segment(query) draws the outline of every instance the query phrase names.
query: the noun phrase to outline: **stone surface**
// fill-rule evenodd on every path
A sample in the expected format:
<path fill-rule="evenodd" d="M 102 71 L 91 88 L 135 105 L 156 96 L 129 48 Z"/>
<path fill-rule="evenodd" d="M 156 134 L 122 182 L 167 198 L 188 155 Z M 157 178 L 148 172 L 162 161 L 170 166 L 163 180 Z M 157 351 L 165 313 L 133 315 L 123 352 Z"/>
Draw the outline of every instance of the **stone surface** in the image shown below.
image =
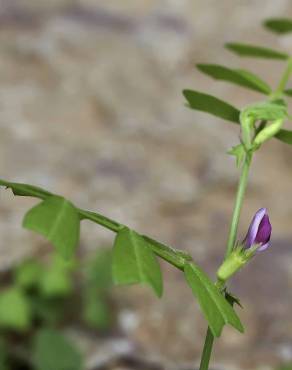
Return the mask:
<path fill-rule="evenodd" d="M 188 110 L 181 95 L 181 89 L 188 87 L 210 92 L 240 107 L 262 97 L 255 93 L 223 83 L 216 83 L 195 71 L 194 64 L 200 62 L 216 62 L 250 69 L 275 85 L 283 67 L 281 62 L 264 62 L 237 58 L 221 48 L 224 42 L 234 40 L 258 43 L 291 50 L 291 38 L 279 39 L 262 30 L 259 23 L 266 17 L 292 14 L 289 0 L 247 1 L 135 0 L 56 0 L 47 2 L 32 0 L 1 0 L 0 7 L 0 155 L 1 177 L 39 185 L 66 196 L 82 207 L 96 210 L 164 241 L 188 251 L 213 274 L 222 256 L 238 173 L 225 151 L 238 142 L 238 129 L 207 115 Z M 263 206 L 269 207 L 273 224 L 273 248 L 255 261 L 233 284 L 235 293 L 241 296 L 245 308 L 241 313 L 247 328 L 246 336 L 242 336 L 227 328 L 215 351 L 215 361 L 224 368 L 257 369 L 260 365 L 267 369 L 291 356 L 292 329 L 291 324 L 291 232 L 292 204 L 290 197 L 292 177 L 291 166 L 292 149 L 273 140 L 256 156 L 240 229 L 242 237 L 255 210 Z M 124 334 L 146 354 L 175 365 L 197 362 L 205 329 L 205 324 L 180 273 L 163 264 L 166 287 L 163 299 L 159 302 L 143 289 L 137 287 L 116 292 L 121 308 L 133 311 L 137 319 L 137 326 L 124 329 Z M 33 253 L 47 253 L 48 243 L 20 228 L 22 215 L 36 200 L 14 199 L 10 193 L 2 191 L 0 206 L 0 269 L 4 270 L 20 259 Z M 86 222 L 82 227 L 82 248 L 87 251 L 96 249 L 98 245 L 112 242 L 113 234 Z"/>

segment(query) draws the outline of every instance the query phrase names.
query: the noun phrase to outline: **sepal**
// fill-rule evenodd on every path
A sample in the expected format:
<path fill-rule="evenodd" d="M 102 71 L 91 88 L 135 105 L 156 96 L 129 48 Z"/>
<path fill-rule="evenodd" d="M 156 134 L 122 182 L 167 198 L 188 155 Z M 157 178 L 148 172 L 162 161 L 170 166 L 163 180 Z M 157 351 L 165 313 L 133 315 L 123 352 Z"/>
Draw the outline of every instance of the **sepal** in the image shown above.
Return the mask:
<path fill-rule="evenodd" d="M 228 280 L 238 271 L 247 264 L 250 260 L 255 254 L 260 245 L 256 244 L 251 247 L 247 249 L 242 245 L 236 246 L 232 252 L 226 260 L 222 263 L 217 272 L 217 276 L 220 281 L 224 282 Z"/>

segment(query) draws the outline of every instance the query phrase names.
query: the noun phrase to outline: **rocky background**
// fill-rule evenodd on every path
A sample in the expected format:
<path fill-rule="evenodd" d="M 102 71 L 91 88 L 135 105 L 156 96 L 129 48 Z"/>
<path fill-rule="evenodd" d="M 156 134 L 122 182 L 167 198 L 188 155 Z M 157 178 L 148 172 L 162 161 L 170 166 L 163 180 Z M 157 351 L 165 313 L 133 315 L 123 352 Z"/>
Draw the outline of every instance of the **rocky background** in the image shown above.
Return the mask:
<path fill-rule="evenodd" d="M 161 240 L 187 251 L 212 274 L 223 256 L 238 174 L 233 161 L 225 152 L 238 141 L 238 128 L 210 116 L 189 110 L 184 105 L 181 90 L 188 87 L 212 93 L 240 107 L 261 98 L 258 94 L 223 83 L 216 83 L 194 69 L 197 62 L 217 62 L 231 66 L 249 68 L 272 84 L 277 83 L 284 67 L 283 63 L 240 59 L 222 48 L 223 43 L 229 41 L 252 42 L 290 51 L 292 47 L 292 37 L 277 38 L 259 26 L 263 19 L 273 16 L 292 16 L 292 3 L 287 0 L 220 0 L 0 0 L 0 161 L 2 178 L 36 184 L 68 197 L 81 207 L 96 210 Z M 292 203 L 291 195 L 292 170 L 292 148 L 273 139 L 256 155 L 240 228 L 243 237 L 253 213 L 263 205 L 269 209 L 273 226 L 273 248 L 253 261 L 233 283 L 233 291 L 241 297 L 244 308 L 240 313 L 247 330 L 244 337 L 228 327 L 216 345 L 214 359 L 219 369 L 271 369 L 279 363 L 292 360 Z M 91 343 L 89 338 L 78 337 L 88 355 L 88 362 L 96 361 L 106 353 L 134 351 L 168 369 L 177 369 L 198 362 L 206 325 L 180 273 L 164 264 L 165 292 L 162 300 L 158 300 L 146 289 L 139 287 L 116 289 L 120 311 L 119 321 L 125 337 Z M 0 269 L 4 270 L 18 261 L 47 247 L 42 238 L 20 229 L 22 215 L 35 200 L 14 198 L 9 192 L 2 191 L 0 203 Z M 113 235 L 94 224 L 82 225 L 81 249 L 89 253 L 102 245 L 112 243 Z"/>

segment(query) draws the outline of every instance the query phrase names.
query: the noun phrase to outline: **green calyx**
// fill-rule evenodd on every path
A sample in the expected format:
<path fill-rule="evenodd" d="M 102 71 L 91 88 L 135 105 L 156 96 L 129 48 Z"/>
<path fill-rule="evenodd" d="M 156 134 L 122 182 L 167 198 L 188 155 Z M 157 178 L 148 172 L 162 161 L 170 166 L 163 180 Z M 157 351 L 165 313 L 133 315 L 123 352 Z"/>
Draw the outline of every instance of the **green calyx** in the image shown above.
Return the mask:
<path fill-rule="evenodd" d="M 230 279 L 233 275 L 248 263 L 249 261 L 254 255 L 258 247 L 259 246 L 255 245 L 250 248 L 247 249 L 242 246 L 236 246 L 232 252 L 226 260 L 222 263 L 217 272 L 217 276 L 219 281 L 225 282 Z"/>

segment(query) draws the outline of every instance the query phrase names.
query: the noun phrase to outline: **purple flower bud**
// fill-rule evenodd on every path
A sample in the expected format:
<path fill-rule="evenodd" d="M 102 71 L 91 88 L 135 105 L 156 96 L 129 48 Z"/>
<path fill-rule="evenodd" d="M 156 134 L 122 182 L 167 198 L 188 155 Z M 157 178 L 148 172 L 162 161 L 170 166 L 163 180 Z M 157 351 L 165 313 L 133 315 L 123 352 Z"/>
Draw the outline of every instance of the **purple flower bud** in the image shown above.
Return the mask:
<path fill-rule="evenodd" d="M 259 245 L 257 251 L 263 251 L 269 247 L 272 228 L 269 219 L 266 208 L 262 208 L 257 211 L 252 220 L 247 234 L 243 242 L 245 248 L 248 249 L 255 245 Z"/>

